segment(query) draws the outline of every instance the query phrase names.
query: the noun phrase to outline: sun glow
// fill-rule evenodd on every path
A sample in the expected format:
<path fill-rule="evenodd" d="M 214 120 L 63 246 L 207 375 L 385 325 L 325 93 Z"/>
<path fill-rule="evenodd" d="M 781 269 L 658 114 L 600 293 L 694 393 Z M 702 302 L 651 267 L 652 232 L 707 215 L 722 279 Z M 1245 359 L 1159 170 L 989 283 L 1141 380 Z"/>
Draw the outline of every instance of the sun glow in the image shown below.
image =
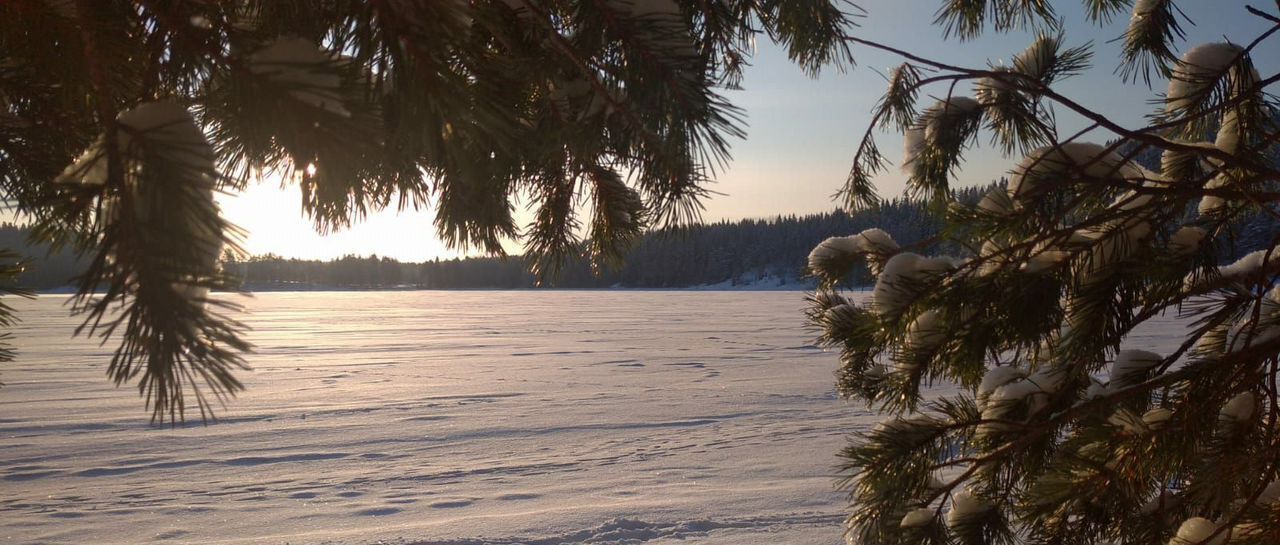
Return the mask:
<path fill-rule="evenodd" d="M 279 179 L 269 179 L 254 183 L 238 194 L 219 196 L 218 201 L 225 218 L 246 232 L 243 248 L 252 255 L 275 254 L 282 256 L 309 259 L 331 259 L 350 254 L 364 256 L 372 254 L 413 262 L 459 257 L 461 253 L 448 248 L 436 237 L 432 210 L 411 210 L 398 211 L 394 208 L 372 213 L 367 217 L 353 222 L 352 227 L 322 235 L 316 231 L 312 222 L 304 216 L 301 207 L 301 191 L 295 183 L 282 187 Z M 316 167 L 309 165 L 307 170 L 312 171 Z"/>

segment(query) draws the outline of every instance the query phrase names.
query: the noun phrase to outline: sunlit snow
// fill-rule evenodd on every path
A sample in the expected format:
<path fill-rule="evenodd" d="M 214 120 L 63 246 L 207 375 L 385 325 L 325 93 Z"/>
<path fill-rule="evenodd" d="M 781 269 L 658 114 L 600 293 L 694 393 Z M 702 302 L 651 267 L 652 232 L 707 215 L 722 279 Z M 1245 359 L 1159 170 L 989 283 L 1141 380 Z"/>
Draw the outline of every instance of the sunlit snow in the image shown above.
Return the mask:
<path fill-rule="evenodd" d="M 21 357 L 0 371 L 0 511 L 0 537 L 14 543 L 452 543 L 660 543 L 684 540 L 708 543 L 840 543 L 844 500 L 833 485 L 844 436 L 873 419 L 862 406 L 841 401 L 833 392 L 836 358 L 809 346 L 800 292 L 550 292 L 419 292 L 259 294 L 250 299 L 254 372 L 243 374 L 249 389 L 221 412 L 218 424 L 171 429 L 151 428 L 133 388 L 113 388 L 104 376 L 110 348 L 69 338 L 72 326 L 62 296 L 17 303 L 23 322 L 14 330 Z"/>

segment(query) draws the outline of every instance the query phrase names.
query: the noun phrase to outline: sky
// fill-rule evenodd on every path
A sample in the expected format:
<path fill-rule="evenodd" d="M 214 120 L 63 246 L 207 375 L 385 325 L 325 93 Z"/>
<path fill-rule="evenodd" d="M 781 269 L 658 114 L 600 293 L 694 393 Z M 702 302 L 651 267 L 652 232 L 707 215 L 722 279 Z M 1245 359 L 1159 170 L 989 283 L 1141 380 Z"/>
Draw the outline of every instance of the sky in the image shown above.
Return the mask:
<path fill-rule="evenodd" d="M 725 91 L 726 97 L 746 111 L 748 137 L 733 143 L 733 160 L 709 188 L 717 193 L 705 202 L 704 221 L 822 212 L 836 208 L 832 195 L 842 186 L 856 146 L 870 120 L 870 111 L 885 89 L 884 73 L 903 61 L 893 55 L 863 47 L 853 49 L 856 66 L 841 70 L 830 68 L 811 79 L 786 58 L 785 52 L 762 37 L 751 66 L 746 72 L 742 91 Z M 219 199 L 226 218 L 249 232 L 243 247 L 252 254 L 273 253 L 289 257 L 328 259 L 348 254 L 390 256 L 406 262 L 461 256 L 436 239 L 430 210 L 375 213 L 350 228 L 321 236 L 301 213 L 299 189 L 268 178 L 239 194 Z M 943 62 L 976 68 L 1005 63 L 1034 40 L 1034 32 L 988 33 L 975 40 L 944 39 L 942 29 L 931 24 L 940 0 L 857 0 L 866 14 L 853 34 Z M 1119 38 L 1128 22 L 1127 14 L 1099 27 L 1085 20 L 1080 0 L 1054 2 L 1062 17 L 1068 47 L 1092 42 L 1095 57 L 1091 70 L 1054 86 L 1059 92 L 1127 127 L 1145 126 L 1144 117 L 1156 109 L 1151 102 L 1164 88 L 1165 82 L 1125 84 L 1117 74 Z M 1246 2 L 1229 0 L 1191 0 L 1177 3 L 1194 25 L 1186 24 L 1187 38 L 1178 45 L 1182 52 L 1199 43 L 1226 40 L 1246 43 L 1269 28 L 1266 22 L 1245 12 Z M 956 183 L 960 186 L 986 184 L 1006 173 L 1018 158 L 1002 156 L 983 134 L 978 147 L 969 151 Z M 1258 49 L 1254 60 L 1264 78 L 1280 69 L 1278 56 L 1280 37 L 1275 37 Z M 881 196 L 900 196 L 905 178 L 893 167 L 875 180 Z M 901 155 L 901 136 L 878 132 L 877 141 L 888 158 L 896 162 Z M 1059 128 L 1066 134 L 1085 125 L 1059 108 Z M 946 96 L 946 86 L 927 90 L 923 95 Z M 1083 141 L 1105 141 L 1114 137 L 1100 133 Z M 519 253 L 518 245 L 510 244 L 508 250 Z"/>

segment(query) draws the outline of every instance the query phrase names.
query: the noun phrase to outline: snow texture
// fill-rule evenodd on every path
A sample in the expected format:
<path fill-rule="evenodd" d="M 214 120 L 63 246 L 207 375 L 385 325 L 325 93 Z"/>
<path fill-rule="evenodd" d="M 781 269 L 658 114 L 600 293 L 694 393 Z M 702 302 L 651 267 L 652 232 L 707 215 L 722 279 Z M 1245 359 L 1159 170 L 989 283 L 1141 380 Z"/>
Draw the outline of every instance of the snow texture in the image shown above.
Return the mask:
<path fill-rule="evenodd" d="M 350 117 L 351 113 L 346 109 L 341 92 L 341 79 L 333 69 L 335 59 L 313 42 L 299 37 L 291 37 L 276 40 L 250 55 L 248 65 L 251 72 L 268 77 L 277 84 L 288 88 L 288 94 L 301 102 L 344 117 Z"/>
<path fill-rule="evenodd" d="M 1274 481 L 1264 488 L 1257 499 L 1257 502 L 1262 505 L 1268 505 L 1280 503 L 1280 481 Z"/>
<path fill-rule="evenodd" d="M 1006 378 L 1011 379 L 997 387 L 985 399 L 982 395 L 983 385 L 979 386 L 978 401 L 983 419 L 1006 419 L 1019 407 L 1025 405 L 1030 413 L 1038 412 L 1047 405 L 1049 396 L 1056 392 L 1061 386 L 1064 378 L 1061 373 L 1048 369 L 1041 369 L 1023 379 L 1017 379 L 1015 371 L 1007 371 L 993 377 L 990 370 L 983 381 L 987 388 L 993 383 Z M 980 425 L 978 432 L 982 435 L 1003 430 L 1006 426 L 1001 423 L 994 422 Z M 986 383 L 989 377 L 992 383 Z"/>
<path fill-rule="evenodd" d="M 846 499 L 832 484 L 847 433 L 868 429 L 878 417 L 834 394 L 834 356 L 813 347 L 802 321 L 802 292 L 515 291 L 268 293 L 231 300 L 248 305 L 253 372 L 240 374 L 248 388 L 206 427 L 196 422 L 173 429 L 152 428 L 133 388 L 115 388 L 102 375 L 107 355 L 94 339 L 69 339 L 74 324 L 60 295 L 12 301 L 23 321 L 12 329 L 21 357 L 4 368 L 4 408 L 0 416 L 0 534 L 14 543 L 133 545 L 139 543 L 493 545 L 742 543 L 840 544 Z"/>
<path fill-rule="evenodd" d="M 897 252 L 900 248 L 892 236 L 883 230 L 878 228 L 872 228 L 863 231 L 854 237 L 858 239 L 860 247 L 866 252 L 887 255 Z"/>
<path fill-rule="evenodd" d="M 952 501 L 951 508 L 947 515 L 946 522 L 949 527 L 954 527 L 962 524 L 976 516 L 980 516 L 994 507 L 991 503 L 966 491 L 962 491 L 952 495 Z"/>
<path fill-rule="evenodd" d="M 1153 352 L 1142 350 L 1121 350 L 1117 355 L 1113 363 L 1110 374 L 1110 386 L 1114 388 L 1131 386 L 1142 382 L 1146 379 L 1148 371 L 1160 363 L 1164 358 Z"/>
<path fill-rule="evenodd" d="M 127 159 L 126 170 L 135 171 L 143 167 L 140 155 L 144 152 L 154 154 L 173 165 L 192 169 L 209 176 L 213 172 L 214 151 L 184 105 L 172 100 L 160 100 L 141 104 L 118 115 L 117 119 L 120 129 L 116 135 L 119 152 Z M 107 182 L 108 162 L 104 139 L 100 138 L 71 165 L 66 168 L 59 177 L 60 183 L 77 183 L 87 185 L 103 185 Z"/>
<path fill-rule="evenodd" d="M 907 513 L 900 521 L 899 528 L 917 528 L 929 525 L 934 520 L 935 510 L 928 508 L 917 508 Z"/>
<path fill-rule="evenodd" d="M 1009 260 L 1008 249 L 1008 245 L 1002 241 L 994 239 L 985 240 L 979 252 L 979 257 L 982 261 L 977 271 L 978 276 L 985 276 L 993 274 L 1001 270 L 1005 263 Z"/>
<path fill-rule="evenodd" d="M 1008 189 L 997 187 L 988 192 L 978 203 L 977 208 L 990 214 L 998 216 L 1007 215 L 1013 211 L 1013 204 L 1010 199 Z"/>
<path fill-rule="evenodd" d="M 1268 256 L 1268 249 L 1262 249 L 1247 254 L 1231 264 L 1219 267 L 1219 275 L 1225 279 L 1237 281 L 1245 281 L 1253 277 L 1274 272 L 1275 269 L 1280 268 L 1280 252 L 1275 252 Z"/>
<path fill-rule="evenodd" d="M 1201 517 L 1192 517 L 1183 522 L 1180 526 L 1175 537 L 1170 541 L 1170 545 L 1221 545 L 1226 542 L 1227 532 L 1220 532 L 1214 536 L 1214 532 L 1218 530 L 1219 526 L 1211 521 Z M 1214 539 L 1209 539 L 1212 534 Z"/>
<path fill-rule="evenodd" d="M 933 352 L 946 338 L 945 324 L 939 311 L 930 309 L 922 313 L 914 319 L 907 329 L 907 344 L 914 353 L 920 355 L 927 355 Z"/>
<path fill-rule="evenodd" d="M 1109 395 L 1109 389 L 1107 385 L 1097 380 L 1091 378 L 1090 383 L 1085 392 L 1082 398 L 1086 401 Z"/>
<path fill-rule="evenodd" d="M 164 202 L 163 206 L 197 206 L 202 210 L 192 210 L 183 216 L 190 221 L 182 228 L 196 237 L 191 243 L 204 251 L 202 267 L 212 271 L 222 250 L 221 235 L 199 219 L 217 217 L 217 207 L 213 194 L 216 172 L 214 151 L 186 107 L 175 100 L 160 100 L 141 104 L 119 114 L 117 119 L 120 129 L 115 136 L 125 172 L 131 174 L 140 173 L 149 168 L 157 168 L 156 162 L 163 162 L 167 168 L 183 170 L 202 185 L 193 192 L 183 194 L 186 198 L 182 203 Z M 108 176 L 108 155 L 105 149 L 105 138 L 101 137 L 59 176 L 58 182 L 100 186 L 106 184 Z M 172 286 L 179 296 L 201 305 L 208 292 L 207 288 L 185 283 L 177 283 Z M 155 200 L 136 196 L 132 201 L 135 205 L 134 216 L 143 222 L 156 212 L 151 207 Z M 154 179 L 127 176 L 125 182 L 135 195 L 143 195 L 156 188 L 141 185 L 140 180 L 156 184 Z M 103 198 L 103 215 L 113 219 L 122 212 L 117 197 L 109 195 Z"/>
<path fill-rule="evenodd" d="M 1139 435 L 1147 431 L 1147 427 L 1141 416 L 1125 408 L 1121 408 L 1114 412 L 1107 420 L 1110 424 L 1119 428 L 1124 432 L 1131 435 Z"/>
<path fill-rule="evenodd" d="M 651 43 L 680 56 L 696 54 L 692 36 L 688 32 L 679 4 L 674 0 L 608 0 L 608 4 L 615 10 L 641 21 Z M 686 75 L 691 77 L 695 75 L 691 73 Z"/>
<path fill-rule="evenodd" d="M 884 261 L 900 248 L 888 233 L 878 228 L 865 230 L 855 235 L 839 237 L 828 237 L 811 251 L 808 257 L 809 269 L 825 276 L 833 277 L 839 274 L 849 262 L 859 257 L 865 257 L 873 274 L 879 274 Z"/>
<path fill-rule="evenodd" d="M 1030 375 L 1026 380 L 1036 385 L 1042 391 L 1048 393 L 1055 393 L 1059 391 L 1066 379 L 1066 375 L 1059 369 L 1048 366 L 1043 366 Z"/>
<path fill-rule="evenodd" d="M 1227 205 L 1226 199 L 1216 195 L 1204 195 L 1198 204 L 1197 209 L 1198 214 L 1202 216 L 1210 216 L 1219 213 L 1225 209 Z M 1218 175 L 1206 182 L 1204 188 L 1212 190 L 1226 188 L 1230 183 L 1229 177 Z"/>
<path fill-rule="evenodd" d="M 1228 70 L 1240 55 L 1242 48 L 1235 44 L 1219 42 L 1198 45 L 1185 53 L 1174 67 L 1166 94 L 1166 111 L 1173 112 L 1182 110 L 1194 105 L 1215 82 L 1218 75 Z"/>
<path fill-rule="evenodd" d="M 1153 429 L 1157 429 L 1163 426 L 1166 422 L 1172 418 L 1173 412 L 1167 408 L 1157 407 L 1144 412 L 1141 418 L 1144 424 L 1148 427 Z"/>
<path fill-rule="evenodd" d="M 1066 251 L 1048 249 L 1039 252 L 1029 257 L 1021 267 L 1023 271 L 1029 274 L 1039 274 L 1051 271 L 1067 261 L 1071 258 L 1071 253 Z"/>
<path fill-rule="evenodd" d="M 132 388 L 115 388 L 102 378 L 103 350 L 94 339 L 68 339 L 75 324 L 59 295 L 11 301 L 24 320 L 12 329 L 21 357 L 6 366 L 0 449 L 0 533 L 14 543 L 133 545 L 138 543 L 487 545 L 832 544 L 841 543 L 846 496 L 831 487 L 848 433 L 867 431 L 880 416 L 838 398 L 833 389 L 834 356 L 810 346 L 813 334 L 802 326 L 803 294 L 794 292 L 618 291 L 517 291 L 266 293 L 234 300 L 248 305 L 253 372 L 242 374 L 248 388 L 207 427 L 194 423 L 171 430 L 152 428 Z M 1133 348 L 1173 353 L 1190 324 L 1172 317 L 1159 317 L 1135 331 Z M 983 381 L 988 392 L 1023 375 L 1014 367 L 996 367 Z M 956 386 L 938 385 L 924 395 L 955 394 Z M 864 304 L 871 294 L 852 293 L 849 299 Z"/>
<path fill-rule="evenodd" d="M 1251 418 L 1254 412 L 1256 404 L 1256 398 L 1252 392 L 1242 392 L 1229 400 L 1220 411 L 1218 420 L 1232 422 L 1246 422 Z"/>
<path fill-rule="evenodd" d="M 921 114 L 915 125 L 904 133 L 904 157 L 902 163 L 903 171 L 909 173 L 915 168 L 915 163 L 930 143 L 935 142 L 940 134 L 948 132 L 951 124 L 956 122 L 980 108 L 978 101 L 970 97 L 952 96 L 947 99 L 939 100 Z"/>
<path fill-rule="evenodd" d="M 1055 146 L 1045 146 L 1032 151 L 1025 156 L 1012 171 L 1008 187 L 1008 193 L 1017 206 L 1033 201 L 1046 191 L 1050 184 L 1068 184 L 1072 182 L 1067 176 L 1071 174 L 1091 179 L 1144 179 L 1145 177 L 1139 168 L 1116 153 L 1094 143 L 1070 142 Z"/>
<path fill-rule="evenodd" d="M 883 316 L 897 316 L 911 303 L 920 284 L 953 268 L 955 262 L 949 257 L 925 257 L 909 252 L 897 253 L 887 261 L 879 275 L 873 291 L 874 309 Z"/>
<path fill-rule="evenodd" d="M 1014 381 L 1021 380 L 1026 377 L 1026 371 L 1015 366 L 997 366 L 989 369 L 985 374 L 976 391 L 976 399 L 980 408 L 984 408 L 991 395 L 999 388 Z"/>
<path fill-rule="evenodd" d="M 1187 256 L 1196 253 L 1208 235 L 1203 228 L 1195 226 L 1186 226 L 1179 229 L 1170 237 L 1169 244 L 1169 248 L 1175 255 L 1182 256 Z"/>
<path fill-rule="evenodd" d="M 838 237 L 829 237 L 818 244 L 810 253 L 807 260 L 809 269 L 821 273 L 827 273 L 834 263 L 841 262 L 852 259 L 863 251 L 855 236 L 840 236 Z"/>
<path fill-rule="evenodd" d="M 1223 344 L 1226 351 L 1240 351 L 1259 344 L 1272 342 L 1280 336 L 1280 286 L 1275 286 L 1261 299 L 1258 311 L 1258 319 L 1255 323 L 1252 311 L 1248 312 L 1228 328 Z"/>

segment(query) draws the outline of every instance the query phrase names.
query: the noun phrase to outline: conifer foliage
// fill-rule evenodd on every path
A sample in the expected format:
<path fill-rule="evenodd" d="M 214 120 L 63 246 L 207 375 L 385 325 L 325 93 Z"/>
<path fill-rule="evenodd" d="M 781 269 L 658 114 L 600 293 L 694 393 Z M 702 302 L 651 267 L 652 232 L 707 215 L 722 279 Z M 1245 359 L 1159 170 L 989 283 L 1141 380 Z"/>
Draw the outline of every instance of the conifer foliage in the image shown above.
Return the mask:
<path fill-rule="evenodd" d="M 906 63 L 892 73 L 874 122 L 906 133 L 904 171 L 910 191 L 946 216 L 945 237 L 968 250 L 955 257 L 923 257 L 874 230 L 821 243 L 810 256 L 810 269 L 822 282 L 809 313 L 825 344 L 841 352 L 840 389 L 878 408 L 887 420 L 858 435 L 843 453 L 852 509 L 846 526 L 851 542 L 866 544 L 1280 544 L 1280 401 L 1276 387 L 1280 347 L 1280 233 L 1270 233 L 1266 247 L 1222 266 L 1216 256 L 1231 253 L 1243 217 L 1280 214 L 1277 105 L 1271 90 L 1280 76 L 1259 74 L 1252 59 L 1277 53 L 1278 12 L 1223 2 L 1271 25 L 1262 35 L 1187 47 L 1179 41 L 1186 21 L 1171 0 L 1086 0 L 1087 12 L 1099 22 L 1129 12 L 1118 79 L 1168 84 L 1146 128 L 1124 127 L 1058 93 L 1053 84 L 1089 67 L 1090 49 L 1069 45 L 1048 2 L 951 0 L 943 3 L 936 21 L 961 38 L 976 38 L 984 29 L 1041 28 L 1045 33 L 1007 65 L 974 69 L 937 63 L 888 46 L 853 38 L 856 43 L 902 54 Z M 953 200 L 952 175 L 964 150 L 986 136 L 1012 156 L 1011 178 L 972 207 Z M 1161 354 L 1131 348 L 1134 331 L 1160 316 L 1176 316 L 1184 331 L 1177 349 Z M 885 164 L 869 130 L 858 150 L 846 191 L 853 206 Z M 869 265 L 878 282 L 866 303 L 847 297 L 839 282 L 856 262 Z M 921 388 L 934 383 L 959 384 L 959 394 L 923 397 Z M 1085 129 L 1063 135 L 1054 122 L 1068 115 L 1084 120 Z M 1134 158 L 1158 153 L 1158 168 L 1143 168 Z"/>
<path fill-rule="evenodd" d="M 234 375 L 247 348 L 231 302 L 208 297 L 209 290 L 229 287 L 216 258 L 241 237 L 220 215 L 212 195 L 239 190 L 262 174 L 279 174 L 302 190 L 304 208 L 320 231 L 339 229 L 379 209 L 435 207 L 437 234 L 453 246 L 500 254 L 505 236 L 522 240 L 538 274 L 552 273 L 564 258 L 586 254 L 598 266 L 606 265 L 648 226 L 681 223 L 696 216 L 708 177 L 728 158 L 729 140 L 742 134 L 741 114 L 720 92 L 738 84 L 758 33 L 768 34 L 806 71 L 850 59 L 842 36 L 851 18 L 832 0 L 677 1 L 673 0 L 243 0 L 15 0 L 0 3 L 0 191 L 18 212 L 36 221 L 39 240 L 76 248 L 92 262 L 79 282 L 73 310 L 85 317 L 80 331 L 117 344 L 108 374 L 118 383 L 135 382 L 159 421 L 181 419 L 192 394 L 203 418 L 214 402 L 242 388 Z M 516 225 L 513 209 L 530 202 L 537 212 L 531 225 Z M 0 325 L 12 316 L 0 305 Z"/>

